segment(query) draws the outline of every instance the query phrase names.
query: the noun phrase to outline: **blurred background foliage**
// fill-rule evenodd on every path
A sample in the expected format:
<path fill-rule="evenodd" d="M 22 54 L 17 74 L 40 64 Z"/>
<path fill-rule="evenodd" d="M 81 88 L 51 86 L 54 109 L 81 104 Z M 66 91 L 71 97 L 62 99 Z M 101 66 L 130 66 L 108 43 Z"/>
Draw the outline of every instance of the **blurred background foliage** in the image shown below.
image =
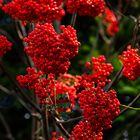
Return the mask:
<path fill-rule="evenodd" d="M 86 71 L 84 67 L 85 63 L 90 60 L 92 56 L 97 56 L 101 54 L 106 56 L 108 62 L 112 63 L 114 67 L 114 71 L 110 78 L 113 78 L 114 76 L 121 67 L 121 63 L 118 58 L 118 56 L 126 47 L 132 41 L 134 30 L 135 25 L 135 21 L 140 15 L 140 0 L 116 0 L 112 1 L 108 0 L 106 2 L 110 9 L 114 11 L 119 20 L 119 32 L 115 36 L 111 37 L 106 33 L 105 28 L 102 24 L 102 19 L 99 17 L 94 18 L 88 17 L 82 17 L 78 16 L 76 21 L 75 28 L 77 30 L 78 40 L 82 43 L 79 49 L 79 53 L 71 62 L 71 66 L 68 72 L 75 75 L 81 74 Z M 17 100 L 16 95 L 14 97 L 6 94 L 0 91 L 0 114 L 2 114 L 7 122 L 10 126 L 11 131 L 16 140 L 31 140 L 31 117 L 29 113 Z M 13 47 L 12 51 L 8 52 L 2 59 L 5 66 L 14 79 L 18 74 L 25 74 L 26 63 L 24 63 L 25 55 L 23 52 L 23 47 L 22 43 L 17 34 L 15 25 L 15 21 L 10 18 L 10 16 L 4 14 L 4 12 L 0 9 L 0 34 L 8 34 L 9 40 L 13 42 Z M 113 123 L 113 128 L 104 132 L 104 140 L 140 140 L 140 111 L 131 110 L 129 109 L 124 113 L 117 118 Z M 112 87 L 118 92 L 118 97 L 121 103 L 126 105 L 130 103 L 136 96 L 140 91 L 140 78 L 135 81 L 130 81 L 126 78 L 122 78 L 120 82 Z M 6 87 L 11 91 L 13 90 L 13 86 L 4 73 L 0 70 L 0 85 L 4 85 Z M 71 20 L 71 15 L 67 13 L 63 20 L 61 24 L 69 25 Z M 0 123 L 0 140 L 6 140 L 5 134 L 1 120 Z M 102 35 L 100 34 L 100 30 L 104 30 L 106 38 L 111 42 L 108 43 L 104 40 Z M 140 99 L 132 106 L 136 107 L 140 107 Z M 30 94 L 27 90 L 25 93 Z M 77 116 L 75 113 L 73 116 Z M 28 26 L 27 31 L 29 32 Z"/>

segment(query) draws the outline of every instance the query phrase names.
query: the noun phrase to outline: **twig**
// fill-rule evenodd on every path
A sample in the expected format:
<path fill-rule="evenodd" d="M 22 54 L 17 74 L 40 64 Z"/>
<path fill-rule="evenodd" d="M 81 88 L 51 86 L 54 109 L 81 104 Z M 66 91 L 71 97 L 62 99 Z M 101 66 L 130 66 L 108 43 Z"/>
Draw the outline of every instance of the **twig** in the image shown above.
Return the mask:
<path fill-rule="evenodd" d="M 0 112 L 0 118 L 1 122 L 3 125 L 7 134 L 7 138 L 10 140 L 15 140 L 11 133 L 11 132 L 7 123 L 4 118 L 2 114 Z"/>
<path fill-rule="evenodd" d="M 45 107 L 43 108 L 42 117 L 43 124 L 44 136 L 45 140 L 50 140 L 49 133 L 50 135 L 49 130 L 48 117 L 48 113 Z"/>
<path fill-rule="evenodd" d="M 68 138 L 70 137 L 70 134 L 68 132 L 61 123 L 57 121 L 56 116 L 55 118 L 56 124 L 58 128 L 62 131 L 64 135 Z"/>
<path fill-rule="evenodd" d="M 75 14 L 72 14 L 71 25 L 73 28 L 75 26 L 77 15 L 77 13 L 73 13 Z"/>
<path fill-rule="evenodd" d="M 5 87 L 1 85 L 0 86 L 0 90 L 7 94 L 8 95 L 14 95 L 16 93 L 14 93 Z"/>
<path fill-rule="evenodd" d="M 83 116 L 79 116 L 79 117 L 69 119 L 65 121 L 63 120 L 58 120 L 60 119 L 56 118 L 57 121 L 63 124 L 72 122 L 81 120 L 82 118 L 83 120 Z"/>
<path fill-rule="evenodd" d="M 134 100 L 127 105 L 127 106 L 131 107 L 140 97 L 140 93 L 133 99 Z M 121 111 L 120 115 L 129 109 L 130 108 L 125 108 L 122 110 Z"/>
<path fill-rule="evenodd" d="M 121 106 L 126 108 L 138 111 L 140 111 L 140 108 L 138 108 L 132 107 L 127 105 L 121 104 Z"/>
<path fill-rule="evenodd" d="M 108 85 L 103 88 L 105 92 L 106 91 L 109 91 L 113 85 L 121 79 L 122 75 L 122 73 L 123 67 L 119 70 L 121 71 L 118 71 L 114 78 Z"/>
<path fill-rule="evenodd" d="M 59 117 L 55 111 L 54 111 L 50 112 L 50 113 L 55 122 L 57 126 L 68 139 L 70 136 L 70 135 L 66 129 L 64 127 L 61 122 L 57 121 L 59 120 Z"/>
<path fill-rule="evenodd" d="M 23 48 L 23 50 L 26 45 L 24 41 L 23 40 L 25 36 L 26 38 L 27 34 L 25 27 L 22 25 L 21 21 L 17 20 L 15 20 L 15 24 L 17 32 L 18 35 L 20 40 L 22 41 Z M 26 53 L 24 50 L 23 53 L 26 59 L 26 61 L 28 65 L 28 66 L 33 67 L 35 67 L 34 64 L 31 59 Z"/>
<path fill-rule="evenodd" d="M 15 21 L 15 25 L 16 29 L 19 39 L 23 40 L 24 37 L 20 30 L 18 25 L 18 21 L 16 19 Z"/>

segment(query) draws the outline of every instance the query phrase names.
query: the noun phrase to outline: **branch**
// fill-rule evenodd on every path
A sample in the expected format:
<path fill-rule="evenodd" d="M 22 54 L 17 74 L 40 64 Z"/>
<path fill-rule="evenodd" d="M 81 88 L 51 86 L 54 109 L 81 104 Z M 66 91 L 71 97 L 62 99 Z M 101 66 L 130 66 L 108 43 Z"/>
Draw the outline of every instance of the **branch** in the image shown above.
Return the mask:
<path fill-rule="evenodd" d="M 50 112 L 50 113 L 55 122 L 57 126 L 68 139 L 70 136 L 70 135 L 66 129 L 64 127 L 61 122 L 57 121 L 59 120 L 59 116 L 57 115 L 56 111 L 54 111 Z"/>
<path fill-rule="evenodd" d="M 42 116 L 43 126 L 44 136 L 45 140 L 50 140 L 49 133 L 50 135 L 49 130 L 48 117 L 48 113 L 45 107 L 44 107 L 42 112 Z"/>
<path fill-rule="evenodd" d="M 132 107 L 127 105 L 121 104 L 121 106 L 126 108 L 131 109 L 136 111 L 140 111 L 140 108 L 138 108 Z"/>
<path fill-rule="evenodd" d="M 7 134 L 7 138 L 10 140 L 15 140 L 12 135 L 8 125 L 4 118 L 2 114 L 0 112 L 0 118 L 1 122 L 3 125 Z"/>
<path fill-rule="evenodd" d="M 127 106 L 131 107 L 140 97 L 140 93 L 131 101 L 133 102 L 130 102 Z M 125 108 L 122 110 L 121 111 L 120 115 L 129 109 L 130 108 Z"/>
<path fill-rule="evenodd" d="M 119 81 L 122 77 L 123 66 L 120 70 L 120 71 L 117 72 L 114 78 L 108 85 L 103 88 L 105 92 L 106 91 L 109 91 L 114 84 Z"/>
<path fill-rule="evenodd" d="M 70 24 L 73 28 L 75 25 L 76 20 L 77 16 L 77 13 L 73 13 L 75 14 L 72 14 L 71 24 Z"/>
<path fill-rule="evenodd" d="M 72 122 L 81 120 L 82 118 L 83 120 L 83 116 L 79 116 L 79 117 L 69 119 L 65 121 L 64 120 L 60 120 L 57 118 L 56 117 L 57 122 L 62 123 L 63 124 Z"/>

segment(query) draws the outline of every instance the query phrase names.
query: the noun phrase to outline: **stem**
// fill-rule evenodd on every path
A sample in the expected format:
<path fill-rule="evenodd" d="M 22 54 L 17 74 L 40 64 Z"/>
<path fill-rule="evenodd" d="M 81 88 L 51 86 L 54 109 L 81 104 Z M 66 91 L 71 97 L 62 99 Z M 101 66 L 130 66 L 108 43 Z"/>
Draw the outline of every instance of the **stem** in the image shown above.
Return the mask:
<path fill-rule="evenodd" d="M 2 114 L 0 112 L 0 118 L 1 122 L 3 125 L 7 134 L 6 135 L 9 140 L 15 140 L 12 135 L 8 125 L 4 118 Z"/>
<path fill-rule="evenodd" d="M 81 120 L 82 118 L 83 120 L 83 116 L 79 116 L 79 117 L 69 119 L 65 121 L 63 120 L 59 120 L 57 117 L 57 121 L 63 124 L 72 122 Z"/>
<path fill-rule="evenodd" d="M 105 92 L 106 91 L 109 91 L 114 84 L 119 81 L 122 77 L 122 73 L 123 67 L 119 70 L 121 71 L 118 71 L 114 78 L 108 85 L 103 88 Z"/>
<path fill-rule="evenodd" d="M 75 14 L 72 14 L 71 22 L 71 26 L 74 27 L 76 22 L 77 14 L 78 13 L 73 13 Z"/>
<path fill-rule="evenodd" d="M 138 111 L 140 111 L 140 108 L 135 108 L 127 105 L 121 104 L 121 106 L 126 108 Z"/>
<path fill-rule="evenodd" d="M 57 126 L 68 139 L 70 136 L 70 135 L 66 129 L 64 127 L 61 122 L 57 121 L 59 120 L 59 117 L 55 111 L 51 112 L 50 113 L 55 122 Z"/>
<path fill-rule="evenodd" d="M 23 48 L 26 46 L 25 42 L 23 41 L 24 37 L 28 36 L 27 35 L 26 29 L 25 28 L 22 24 L 21 21 L 17 20 L 15 20 L 15 22 L 16 30 L 20 40 L 22 41 L 22 44 Z M 28 65 L 28 66 L 33 67 L 35 67 L 34 64 L 29 56 L 28 56 L 24 50 L 23 51 L 23 53 L 25 57 L 26 61 Z"/>
<path fill-rule="evenodd" d="M 127 106 L 131 107 L 140 97 L 140 93 L 133 99 L 134 100 L 127 105 Z M 122 110 L 121 111 L 120 115 L 129 109 L 130 108 L 125 108 Z"/>
<path fill-rule="evenodd" d="M 45 107 L 43 109 L 42 118 L 43 124 L 43 128 L 45 140 L 50 140 L 49 133 L 49 129 L 48 118 L 48 114 L 46 113 L 48 113 Z"/>
<path fill-rule="evenodd" d="M 68 138 L 70 137 L 70 134 L 68 132 L 60 122 L 59 123 L 55 117 L 55 119 L 56 123 L 58 128 L 62 131 L 64 135 Z"/>

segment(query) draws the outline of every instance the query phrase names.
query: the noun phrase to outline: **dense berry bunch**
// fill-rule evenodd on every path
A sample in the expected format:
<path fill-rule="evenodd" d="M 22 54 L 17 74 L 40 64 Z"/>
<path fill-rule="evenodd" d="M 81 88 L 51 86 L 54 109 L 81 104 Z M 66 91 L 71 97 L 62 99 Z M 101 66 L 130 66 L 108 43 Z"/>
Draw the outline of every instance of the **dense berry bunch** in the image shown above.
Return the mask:
<path fill-rule="evenodd" d="M 27 21 L 34 22 L 32 21 L 39 22 L 44 21 L 51 22 L 55 20 L 56 19 L 61 19 L 64 15 L 65 14 L 64 11 L 58 4 L 61 4 L 61 1 L 59 0 L 57 0 L 57 2 L 54 0 L 13 0 L 13 1 L 7 4 L 3 7 L 3 9 L 6 13 L 11 15 L 13 18 L 17 18 L 23 21 Z"/>
<path fill-rule="evenodd" d="M 74 87 L 72 86 L 68 86 L 61 82 L 56 80 L 54 80 L 53 75 L 48 75 L 48 78 L 43 78 L 43 76 L 42 72 L 38 72 L 33 68 L 27 68 L 27 73 L 24 77 L 23 75 L 17 76 L 17 79 L 21 86 L 24 87 L 25 87 L 31 90 L 34 90 L 34 93 L 38 96 L 40 104 L 49 104 L 56 105 L 59 112 L 63 112 L 67 110 L 68 108 L 69 110 L 74 106 L 76 95 L 76 91 Z"/>
<path fill-rule="evenodd" d="M 111 63 L 106 63 L 106 58 L 102 55 L 101 54 L 98 58 L 92 57 L 91 62 L 92 62 L 91 65 L 92 63 L 93 76 L 94 82 L 97 82 L 95 83 L 101 86 L 105 86 L 106 83 L 111 81 L 109 80 L 111 79 L 107 79 L 108 75 L 109 77 L 112 71 L 113 71 L 113 67 Z"/>
<path fill-rule="evenodd" d="M 61 136 L 60 135 L 57 139 L 56 132 L 52 132 L 52 139 L 50 140 L 66 140 Z"/>
<path fill-rule="evenodd" d="M 69 13 L 73 13 L 78 12 L 79 15 L 84 16 L 90 16 L 94 17 L 98 15 L 103 12 L 105 7 L 105 3 L 104 0 L 67 0 L 66 4 L 67 8 L 67 10 Z"/>
<path fill-rule="evenodd" d="M 82 121 L 78 123 L 74 128 L 72 132 L 71 136 L 69 140 L 102 140 L 102 136 L 103 136 L 102 132 L 95 133 L 95 131 L 93 130 L 95 130 L 93 125 L 92 125 L 88 122 L 82 122 Z"/>
<path fill-rule="evenodd" d="M 0 0 L 0 8 L 1 8 L 3 4 L 3 0 Z"/>
<path fill-rule="evenodd" d="M 83 110 L 84 120 L 90 122 L 94 129 L 94 132 L 99 132 L 103 130 L 103 129 L 107 129 L 110 128 L 113 120 L 115 118 L 119 115 L 120 109 L 119 110 L 120 105 L 119 101 L 116 96 L 116 92 L 113 90 L 107 91 L 109 92 L 105 92 L 100 88 L 96 88 L 92 87 L 92 88 L 85 90 L 84 90 L 79 94 L 78 95 L 80 108 Z"/>
<path fill-rule="evenodd" d="M 107 33 L 112 36 L 114 36 L 119 30 L 119 24 L 117 19 L 114 13 L 113 14 L 113 10 L 112 12 L 109 8 L 106 8 L 104 14 L 104 22 L 107 26 Z"/>
<path fill-rule="evenodd" d="M 44 74 L 40 71 L 38 72 L 33 68 L 28 67 L 27 70 L 26 68 L 27 73 L 24 77 L 23 75 L 17 76 L 17 80 L 19 81 L 21 87 L 25 87 L 30 89 L 31 90 L 35 89 L 35 84 L 39 82 L 40 82 L 40 80 L 43 75 Z"/>
<path fill-rule="evenodd" d="M 83 74 L 82 76 L 82 80 L 81 82 L 84 87 L 85 84 L 85 87 L 90 87 L 88 86 L 92 87 L 95 83 L 96 85 L 96 86 L 100 87 L 104 87 L 106 83 L 110 82 L 110 79 L 108 79 L 108 75 L 109 77 L 110 75 L 113 70 L 113 65 L 112 67 L 111 63 L 106 63 L 106 60 L 104 56 L 102 55 L 101 54 L 98 58 L 92 57 L 91 62 L 92 63 L 88 62 L 87 62 L 85 66 L 92 70 L 91 74 Z"/>
<path fill-rule="evenodd" d="M 76 31 L 70 26 L 66 26 L 68 27 L 61 26 L 62 33 L 61 34 L 57 34 L 51 24 L 45 23 L 47 24 L 41 25 L 37 25 L 35 29 L 29 34 L 27 38 L 25 38 L 25 42 L 29 43 L 28 44 L 28 47 L 25 49 L 29 56 L 31 56 L 31 57 L 35 64 L 38 69 L 42 71 L 46 74 L 53 73 L 51 74 L 60 75 L 58 74 L 63 73 L 67 72 L 68 69 L 70 64 L 70 59 L 74 57 L 78 52 L 78 48 L 80 44 L 77 40 L 76 33 Z"/>
<path fill-rule="evenodd" d="M 11 50 L 12 44 L 12 43 L 8 41 L 6 37 L 2 35 L 0 35 L 0 57 L 2 57 L 6 52 L 7 54 L 7 51 Z"/>
<path fill-rule="evenodd" d="M 121 54 L 119 58 L 120 58 L 120 59 L 123 63 L 123 68 L 124 66 L 123 71 L 123 75 L 127 77 L 128 79 L 133 80 L 137 79 L 140 75 L 140 56 L 138 54 L 138 49 L 131 49 L 131 48 L 130 44 L 127 48 L 127 51 L 125 51 Z"/>

